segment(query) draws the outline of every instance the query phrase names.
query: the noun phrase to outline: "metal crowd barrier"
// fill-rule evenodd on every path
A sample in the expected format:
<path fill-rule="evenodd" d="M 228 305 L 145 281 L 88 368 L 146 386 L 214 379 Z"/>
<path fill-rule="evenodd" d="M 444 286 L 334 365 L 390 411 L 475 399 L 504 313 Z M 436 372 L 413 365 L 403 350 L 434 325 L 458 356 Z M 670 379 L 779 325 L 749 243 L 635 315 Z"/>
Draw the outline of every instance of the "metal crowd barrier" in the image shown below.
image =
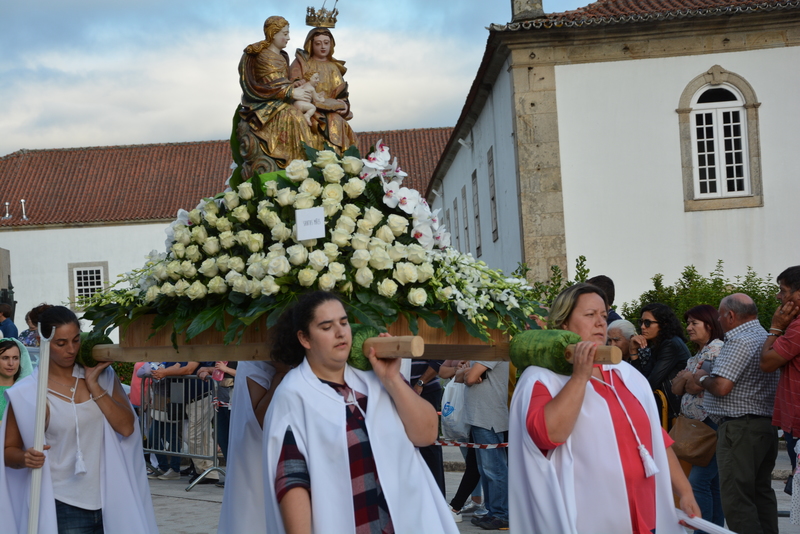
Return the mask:
<path fill-rule="evenodd" d="M 142 435 L 145 439 L 144 453 L 187 458 L 200 461 L 204 469 L 185 489 L 189 491 L 211 472 L 216 471 L 224 476 L 226 471 L 218 465 L 216 426 L 217 418 L 212 402 L 216 395 L 217 382 L 213 380 L 200 380 L 195 374 L 177 377 L 170 377 L 159 380 L 144 378 L 141 385 L 142 401 L 140 422 Z"/>

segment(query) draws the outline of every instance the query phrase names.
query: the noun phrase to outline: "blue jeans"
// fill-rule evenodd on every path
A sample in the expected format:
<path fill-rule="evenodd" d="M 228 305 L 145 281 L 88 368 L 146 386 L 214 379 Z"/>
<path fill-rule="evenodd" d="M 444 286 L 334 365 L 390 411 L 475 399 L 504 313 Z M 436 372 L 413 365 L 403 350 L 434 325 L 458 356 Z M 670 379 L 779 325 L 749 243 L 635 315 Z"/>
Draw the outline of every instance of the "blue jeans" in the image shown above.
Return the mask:
<path fill-rule="evenodd" d="M 493 449 L 476 449 L 478 469 L 480 474 L 480 479 L 484 495 L 484 503 L 489 515 L 507 521 L 509 517 L 508 506 L 508 467 L 507 454 L 505 448 L 497 448 Z M 504 443 L 504 433 L 497 433 L 492 430 L 471 426 L 472 441 L 479 444 L 487 444 Z"/>
<path fill-rule="evenodd" d="M 704 467 L 698 466 L 692 466 L 689 476 L 689 481 L 692 487 L 695 498 L 702 513 L 702 518 L 720 526 L 724 526 L 724 518 L 720 493 L 719 473 L 715 454 L 708 465 Z M 709 417 L 703 422 L 713 429 L 717 431 L 717 426 Z"/>
<path fill-rule="evenodd" d="M 104 534 L 102 514 L 102 509 L 94 510 L 86 510 L 55 500 L 58 534 Z"/>

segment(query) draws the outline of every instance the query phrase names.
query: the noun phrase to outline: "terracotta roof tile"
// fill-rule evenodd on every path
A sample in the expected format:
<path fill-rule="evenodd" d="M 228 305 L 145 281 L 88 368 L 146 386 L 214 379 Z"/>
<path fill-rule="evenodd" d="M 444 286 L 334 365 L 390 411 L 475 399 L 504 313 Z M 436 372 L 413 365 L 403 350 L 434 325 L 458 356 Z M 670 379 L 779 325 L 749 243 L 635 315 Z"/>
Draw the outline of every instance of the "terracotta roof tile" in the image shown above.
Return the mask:
<path fill-rule="evenodd" d="M 504 25 L 492 25 L 491 29 L 497 31 L 511 31 L 568 27 L 622 23 L 643 22 L 691 17 L 714 16 L 780 9 L 797 9 L 800 5 L 799 0 L 769 0 L 765 1 L 749 0 L 601 0 L 578 9 L 561 13 L 553 13 L 528 21 L 511 23 Z"/>
<path fill-rule="evenodd" d="M 228 140 L 181 143 L 39 150 L 21 150 L 0 158 L 0 230 L 41 225 L 74 225 L 104 223 L 139 222 L 173 219 L 179 209 L 193 209 L 202 198 L 221 192 L 229 175 L 232 160 Z M 432 128 L 359 133 L 359 149 L 363 156 L 381 138 L 390 148 L 393 156 L 397 156 L 400 166 L 410 175 L 403 184 L 424 191 L 453 128 Z M 23 220 L 20 199 L 25 199 L 28 220 Z M 9 202 L 10 219 L 1 219 L 5 214 L 5 202 Z"/>

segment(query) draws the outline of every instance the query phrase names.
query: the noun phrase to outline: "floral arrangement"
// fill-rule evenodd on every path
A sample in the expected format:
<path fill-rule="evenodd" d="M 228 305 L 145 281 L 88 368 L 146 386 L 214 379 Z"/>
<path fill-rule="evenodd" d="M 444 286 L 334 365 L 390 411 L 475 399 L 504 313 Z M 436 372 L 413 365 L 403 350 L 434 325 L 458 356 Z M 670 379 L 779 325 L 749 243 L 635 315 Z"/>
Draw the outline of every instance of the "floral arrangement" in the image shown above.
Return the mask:
<path fill-rule="evenodd" d="M 146 313 L 155 313 L 154 330 L 173 322 L 173 334 L 185 333 L 188 340 L 211 327 L 226 332 L 225 343 L 236 342 L 245 328 L 266 314 L 267 327 L 273 326 L 282 312 L 304 292 L 317 289 L 335 291 L 342 295 L 354 320 L 383 329 L 404 315 L 413 333 L 417 332 L 419 318 L 449 334 L 460 320 L 472 336 L 487 340 L 490 327 L 513 333 L 531 324 L 530 315 L 543 312 L 529 296 L 531 288 L 524 278 L 509 277 L 450 247 L 450 236 L 439 220 L 439 210 L 432 211 L 418 191 L 401 186 L 406 175 L 391 158 L 388 147 L 381 143 L 363 160 L 353 146 L 340 157 L 331 150 L 306 149 L 308 161 L 294 160 L 283 170 L 242 180 L 235 168 L 226 191 L 203 201 L 191 212 L 181 211 L 167 230 L 166 253 L 151 252 L 143 268 L 124 274 L 118 283 L 93 298 L 83 316 L 93 322 L 96 332 L 106 334 Z M 325 237 L 299 241 L 295 219 L 297 211 L 312 208 L 323 208 Z"/>

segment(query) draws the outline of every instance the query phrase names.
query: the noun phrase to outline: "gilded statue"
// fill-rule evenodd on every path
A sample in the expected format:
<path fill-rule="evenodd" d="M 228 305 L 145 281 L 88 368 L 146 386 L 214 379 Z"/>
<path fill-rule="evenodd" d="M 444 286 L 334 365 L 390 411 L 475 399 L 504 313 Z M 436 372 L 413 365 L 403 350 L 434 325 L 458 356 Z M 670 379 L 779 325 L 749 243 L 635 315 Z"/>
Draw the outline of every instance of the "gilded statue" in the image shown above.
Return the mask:
<path fill-rule="evenodd" d="M 267 19 L 264 25 L 265 39 L 246 48 L 239 65 L 240 84 L 243 92 L 239 113 L 240 119 L 237 129 L 241 152 L 247 163 L 242 171 L 244 176 L 276 170 L 276 166 L 284 167 L 293 159 L 307 159 L 302 143 L 318 149 L 323 148 L 323 135 L 313 132 L 303 113 L 293 105 L 295 101 L 310 102 L 313 96 L 309 86 L 298 86 L 289 75 L 289 55 L 283 50 L 289 42 L 289 24 L 282 16 L 272 16 Z"/>
<path fill-rule="evenodd" d="M 325 137 L 325 142 L 341 153 L 356 143 L 356 137 L 348 122 L 353 116 L 350 107 L 348 86 L 343 77 L 347 70 L 343 62 L 334 58 L 335 39 L 328 28 L 314 28 L 309 31 L 302 49 L 297 49 L 295 58 L 290 69 L 290 77 L 294 80 L 303 80 L 309 72 L 319 73 L 319 81 L 315 90 L 325 99 L 324 103 L 315 103 L 316 109 L 313 120 L 317 129 Z"/>

